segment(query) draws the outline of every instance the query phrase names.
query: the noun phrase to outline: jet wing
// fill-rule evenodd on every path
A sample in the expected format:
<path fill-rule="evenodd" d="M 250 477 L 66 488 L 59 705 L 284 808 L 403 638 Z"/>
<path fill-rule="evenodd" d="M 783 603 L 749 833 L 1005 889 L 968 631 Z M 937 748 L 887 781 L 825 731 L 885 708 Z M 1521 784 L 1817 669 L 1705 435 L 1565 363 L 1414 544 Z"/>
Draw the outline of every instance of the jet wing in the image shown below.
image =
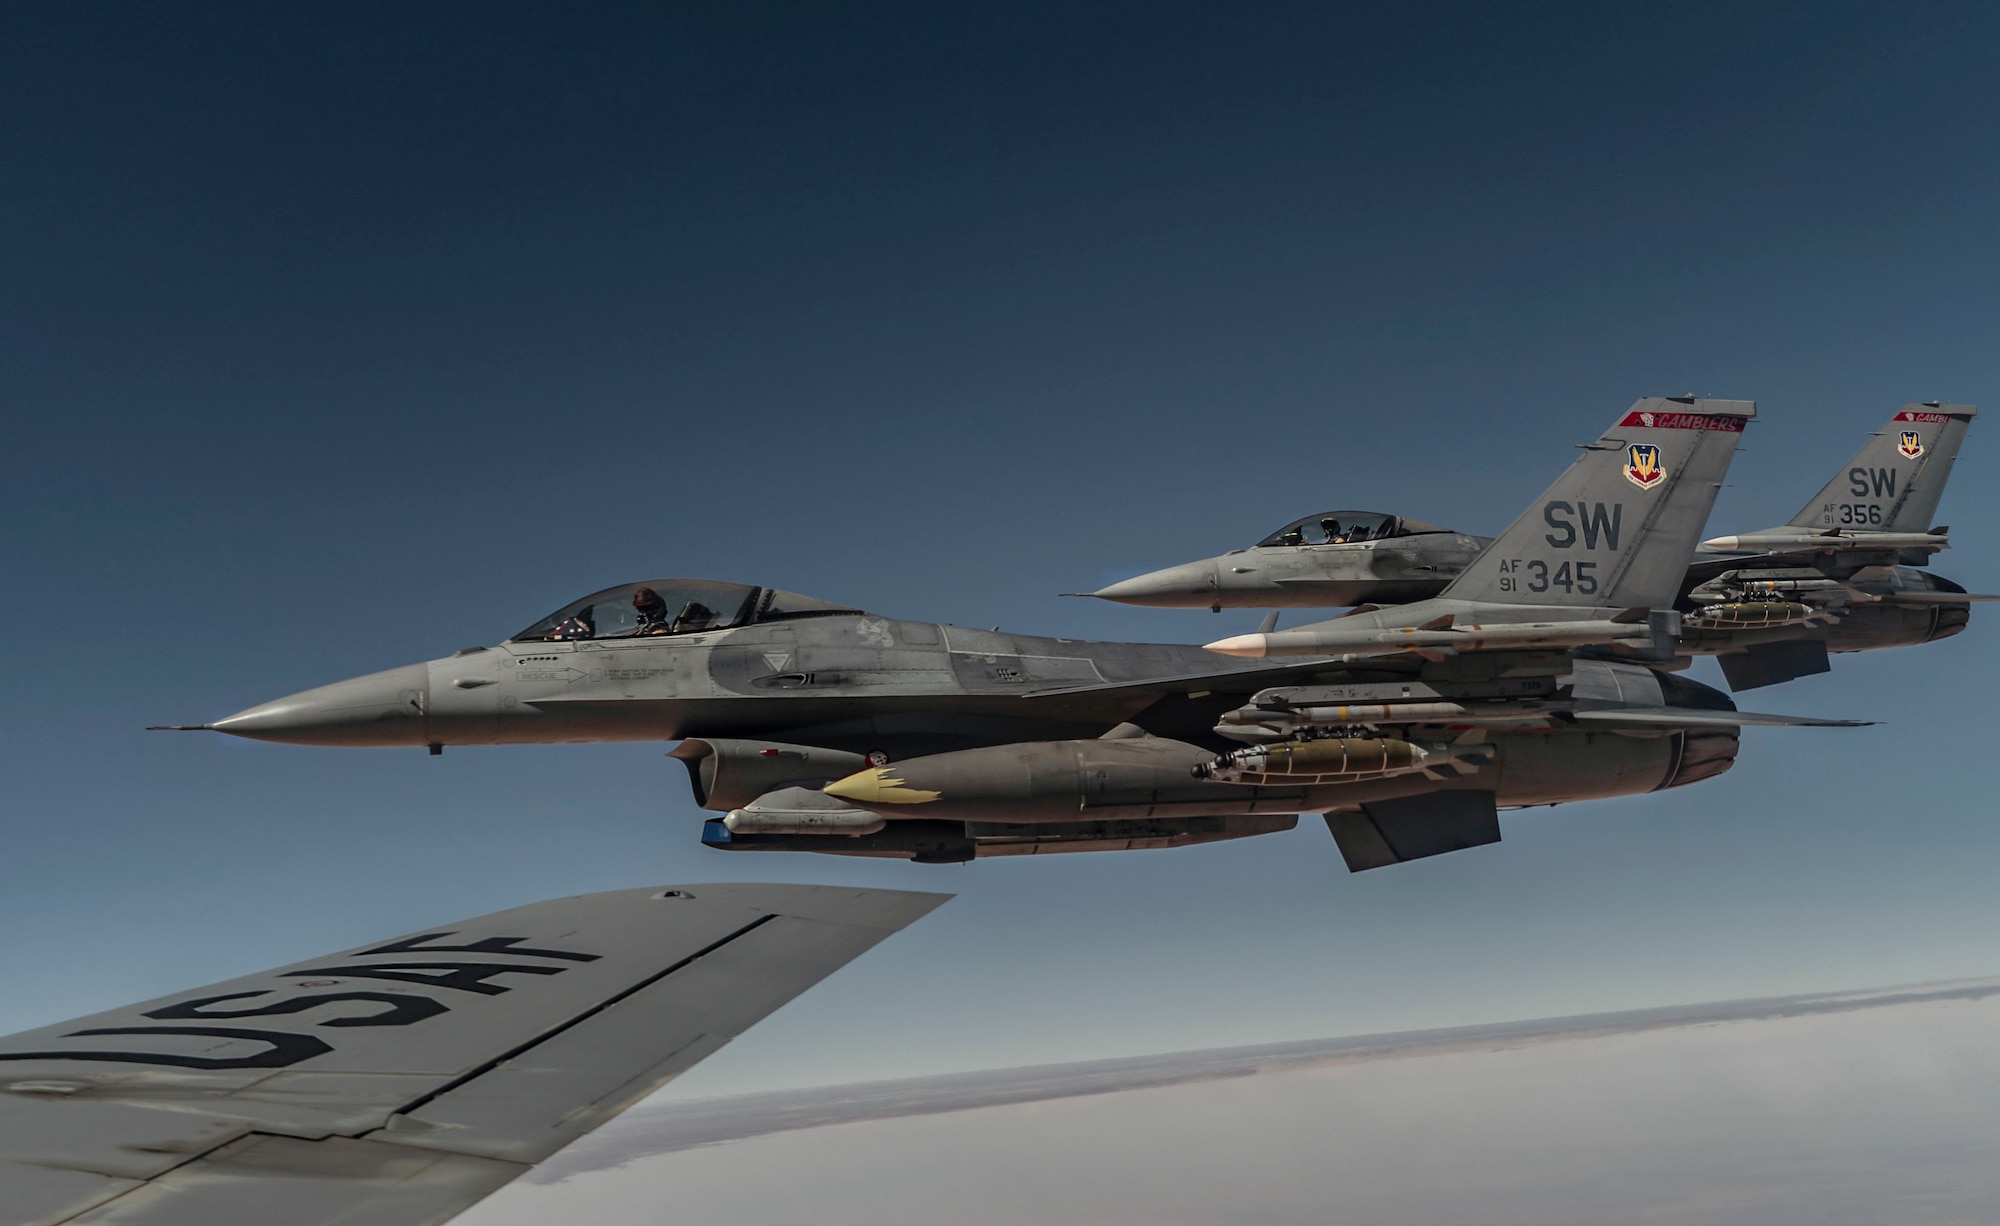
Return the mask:
<path fill-rule="evenodd" d="M 1877 597 L 1877 601 L 1884 604 L 1917 606 L 2000 601 L 2000 594 L 1986 594 L 1940 591 L 1925 591 L 1921 592 L 1900 592 Z"/>
<path fill-rule="evenodd" d="M 0 1226 L 413 1226 L 443 1222 L 646 1095 L 882 939 L 941 904 L 945 894 L 758 884 L 616 891 L 543 902 L 0 1039 Z"/>
<path fill-rule="evenodd" d="M 1339 659 L 1323 656 L 1270 665 L 1228 668 L 1203 673 L 1169 674 L 1135 680 L 1048 687 L 1023 692 L 1018 696 L 1024 699 L 1038 699 L 1070 695 L 1127 692 L 1148 692 L 1164 694 L 1197 690 L 1224 693 L 1254 693 L 1270 686 L 1290 683 L 1325 673 L 1351 670 L 1353 666 Z"/>
<path fill-rule="evenodd" d="M 1570 717 L 1580 722 L 1591 723 L 1641 725 L 1764 727 L 1855 727 L 1872 726 L 1877 721 L 1862 721 L 1736 711 L 1675 707 L 1627 707 L 1574 711 Z"/>

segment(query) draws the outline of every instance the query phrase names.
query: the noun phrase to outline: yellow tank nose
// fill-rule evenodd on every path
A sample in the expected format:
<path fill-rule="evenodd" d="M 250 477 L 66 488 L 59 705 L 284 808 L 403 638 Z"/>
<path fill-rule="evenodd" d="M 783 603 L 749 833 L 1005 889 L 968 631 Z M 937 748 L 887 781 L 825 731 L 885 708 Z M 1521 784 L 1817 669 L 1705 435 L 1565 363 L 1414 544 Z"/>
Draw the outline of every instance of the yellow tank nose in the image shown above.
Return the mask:
<path fill-rule="evenodd" d="M 879 804 L 904 805 L 924 804 L 940 799 L 942 792 L 909 787 L 894 766 L 860 771 L 823 787 L 824 794 L 865 807 L 872 807 Z"/>

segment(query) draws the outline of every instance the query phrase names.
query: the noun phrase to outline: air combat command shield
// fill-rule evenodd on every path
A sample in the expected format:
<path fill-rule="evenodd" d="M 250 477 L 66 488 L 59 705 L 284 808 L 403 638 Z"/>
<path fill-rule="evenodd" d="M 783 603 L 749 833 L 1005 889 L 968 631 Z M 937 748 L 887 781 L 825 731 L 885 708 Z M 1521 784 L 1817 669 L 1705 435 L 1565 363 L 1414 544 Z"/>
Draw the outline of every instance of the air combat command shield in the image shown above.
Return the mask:
<path fill-rule="evenodd" d="M 1666 471 L 1662 463 L 1659 446 L 1651 444 L 1631 444 L 1628 448 L 1627 462 L 1623 470 L 1625 478 L 1639 488 L 1649 490 L 1657 487 L 1665 479 Z"/>

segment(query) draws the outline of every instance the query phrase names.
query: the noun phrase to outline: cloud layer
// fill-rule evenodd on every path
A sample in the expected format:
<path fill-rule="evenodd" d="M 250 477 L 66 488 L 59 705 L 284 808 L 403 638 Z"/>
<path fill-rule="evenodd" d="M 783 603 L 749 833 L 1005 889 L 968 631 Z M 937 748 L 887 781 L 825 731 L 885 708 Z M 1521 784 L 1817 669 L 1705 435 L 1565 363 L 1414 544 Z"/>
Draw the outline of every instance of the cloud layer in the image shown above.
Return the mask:
<path fill-rule="evenodd" d="M 1988 1220 L 2000 1194 L 2000 1065 L 1989 1040 L 2000 1022 L 2000 979 L 1850 994 L 1784 998 L 875 1083 L 795 1094 L 755 1094 L 642 1109 L 566 1153 L 465 1220 L 476 1226 L 507 1226 L 582 1216 L 605 1226 L 656 1221 L 668 1205 L 675 1223 L 1152 1222 L 1589 1223 L 1611 1221 L 1826 1223 Z"/>

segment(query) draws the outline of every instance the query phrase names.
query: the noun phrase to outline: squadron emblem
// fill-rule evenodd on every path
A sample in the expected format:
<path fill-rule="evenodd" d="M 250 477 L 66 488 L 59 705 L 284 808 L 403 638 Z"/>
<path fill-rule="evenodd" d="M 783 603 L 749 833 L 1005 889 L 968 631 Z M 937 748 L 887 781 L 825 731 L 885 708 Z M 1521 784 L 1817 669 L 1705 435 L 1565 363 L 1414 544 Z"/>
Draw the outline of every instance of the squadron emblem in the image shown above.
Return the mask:
<path fill-rule="evenodd" d="M 1924 452 L 1924 448 L 1919 431 L 1913 430 L 1905 430 L 1900 432 L 1898 451 L 1906 458 L 1913 459 L 1921 457 Z"/>
<path fill-rule="evenodd" d="M 1631 444 L 1628 448 L 1627 462 L 1623 470 L 1625 478 L 1639 488 L 1649 490 L 1657 487 L 1667 475 L 1662 463 L 1659 446 L 1651 444 Z"/>

